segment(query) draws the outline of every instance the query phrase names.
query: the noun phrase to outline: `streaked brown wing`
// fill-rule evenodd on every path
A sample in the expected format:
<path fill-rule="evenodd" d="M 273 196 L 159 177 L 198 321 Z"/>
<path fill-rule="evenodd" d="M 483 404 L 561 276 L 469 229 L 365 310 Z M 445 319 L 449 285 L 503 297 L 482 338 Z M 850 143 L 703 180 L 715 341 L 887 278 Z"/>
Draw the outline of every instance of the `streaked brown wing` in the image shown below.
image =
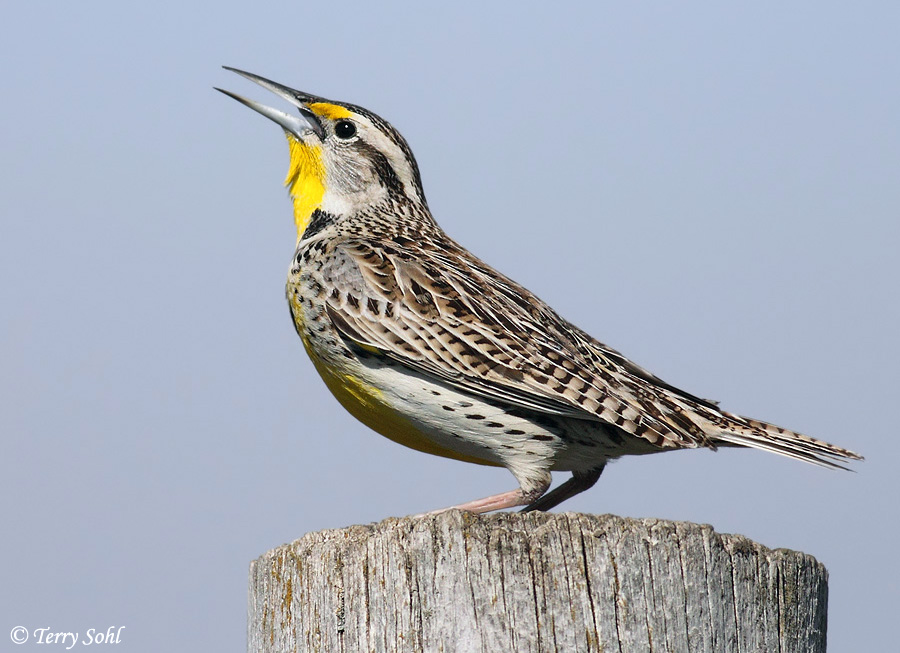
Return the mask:
<path fill-rule="evenodd" d="M 662 403 L 669 391 L 660 387 L 663 396 L 648 390 L 648 383 L 628 384 L 629 375 L 651 376 L 636 366 L 633 373 L 612 357 L 604 356 L 599 342 L 573 339 L 581 333 L 530 293 L 482 263 L 448 240 L 444 248 L 417 249 L 414 256 L 401 246 L 355 239 L 338 243 L 322 273 L 330 293 L 326 308 L 335 326 L 348 341 L 419 371 L 436 377 L 464 391 L 543 413 L 607 422 L 662 447 L 692 447 L 710 444 L 700 427 L 682 414 L 679 406 Z"/>

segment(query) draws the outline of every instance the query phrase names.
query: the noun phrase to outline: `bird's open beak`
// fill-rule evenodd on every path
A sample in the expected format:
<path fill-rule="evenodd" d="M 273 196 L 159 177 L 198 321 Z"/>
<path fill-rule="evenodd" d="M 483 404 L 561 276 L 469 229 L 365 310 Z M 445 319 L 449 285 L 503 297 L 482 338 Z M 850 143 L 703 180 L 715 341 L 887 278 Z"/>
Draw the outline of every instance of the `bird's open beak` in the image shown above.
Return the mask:
<path fill-rule="evenodd" d="M 287 132 L 302 141 L 311 134 L 316 134 L 319 139 L 324 139 L 324 131 L 317 117 L 306 107 L 306 103 L 318 99 L 254 74 L 226 66 L 222 66 L 227 70 L 234 72 L 274 93 L 299 109 L 300 115 L 295 116 L 261 104 L 226 90 L 216 87 L 215 89 L 236 100 L 280 125 Z"/>

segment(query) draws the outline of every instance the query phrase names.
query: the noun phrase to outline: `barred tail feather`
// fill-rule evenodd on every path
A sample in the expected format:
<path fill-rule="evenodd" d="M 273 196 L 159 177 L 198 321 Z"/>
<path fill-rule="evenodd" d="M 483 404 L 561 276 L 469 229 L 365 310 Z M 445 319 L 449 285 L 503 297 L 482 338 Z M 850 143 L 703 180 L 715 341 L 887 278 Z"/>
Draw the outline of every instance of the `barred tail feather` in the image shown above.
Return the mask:
<path fill-rule="evenodd" d="M 863 460 L 862 456 L 852 451 L 761 421 L 721 411 L 722 415 L 727 418 L 727 422 L 716 424 L 716 432 L 710 436 L 718 444 L 748 447 L 768 451 L 806 462 L 830 468 L 848 470 L 849 468 L 834 461 Z"/>

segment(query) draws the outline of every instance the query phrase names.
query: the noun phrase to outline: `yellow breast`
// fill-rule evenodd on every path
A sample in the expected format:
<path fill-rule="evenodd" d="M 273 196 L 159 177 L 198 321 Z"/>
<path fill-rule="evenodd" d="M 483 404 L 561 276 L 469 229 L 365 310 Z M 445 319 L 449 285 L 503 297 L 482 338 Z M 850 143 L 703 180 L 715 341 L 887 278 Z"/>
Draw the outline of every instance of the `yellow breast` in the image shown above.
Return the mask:
<path fill-rule="evenodd" d="M 483 465 L 500 466 L 496 463 L 458 453 L 437 445 L 418 429 L 415 424 L 384 401 L 382 391 L 348 374 L 335 372 L 324 364 L 307 347 L 307 351 L 320 375 L 331 392 L 348 412 L 365 425 L 391 440 L 415 450 L 435 455 Z"/>
<path fill-rule="evenodd" d="M 329 363 L 311 344 L 303 320 L 302 305 L 289 294 L 293 314 L 306 351 L 326 385 L 335 397 L 348 412 L 371 429 L 393 441 L 418 451 L 471 463 L 493 466 L 502 466 L 497 463 L 459 453 L 436 444 L 419 429 L 414 422 L 399 412 L 387 402 L 382 391 L 346 369 L 341 369 Z"/>

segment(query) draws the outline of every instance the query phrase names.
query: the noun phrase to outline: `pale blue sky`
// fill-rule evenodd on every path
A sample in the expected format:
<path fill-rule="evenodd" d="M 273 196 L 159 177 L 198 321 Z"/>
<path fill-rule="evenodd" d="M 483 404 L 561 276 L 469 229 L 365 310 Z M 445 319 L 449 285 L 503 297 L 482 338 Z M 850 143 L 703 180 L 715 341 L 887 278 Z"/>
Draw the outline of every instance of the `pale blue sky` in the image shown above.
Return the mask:
<path fill-rule="evenodd" d="M 773 421 L 866 454 L 855 474 L 832 472 L 755 451 L 687 452 L 624 460 L 609 467 L 596 488 L 563 505 L 569 510 L 705 522 L 771 546 L 799 549 L 818 557 L 830 570 L 830 650 L 888 650 L 897 643 L 891 624 L 900 603 L 896 407 L 900 212 L 900 8 L 891 2 L 715 3 L 454 4 L 437 10 L 396 4 L 29 2 L 7 6 L 0 29 L 4 100 L 0 107 L 0 306 L 0 504 L 3 508 L 0 643 L 16 625 L 78 631 L 125 625 L 117 651 L 244 650 L 247 567 L 251 558 L 307 532 L 428 510 L 515 487 L 512 475 L 409 451 L 368 431 L 341 410 L 315 374 L 289 321 L 282 290 L 294 242 L 290 204 L 281 185 L 288 161 L 280 129 L 211 89 L 215 84 L 271 103 L 265 93 L 219 67 L 236 66 L 320 95 L 363 104 L 404 132 L 419 160 L 429 204 L 450 235 L 545 299 L 568 318 L 672 383 L 720 402 L 729 410 Z"/>

